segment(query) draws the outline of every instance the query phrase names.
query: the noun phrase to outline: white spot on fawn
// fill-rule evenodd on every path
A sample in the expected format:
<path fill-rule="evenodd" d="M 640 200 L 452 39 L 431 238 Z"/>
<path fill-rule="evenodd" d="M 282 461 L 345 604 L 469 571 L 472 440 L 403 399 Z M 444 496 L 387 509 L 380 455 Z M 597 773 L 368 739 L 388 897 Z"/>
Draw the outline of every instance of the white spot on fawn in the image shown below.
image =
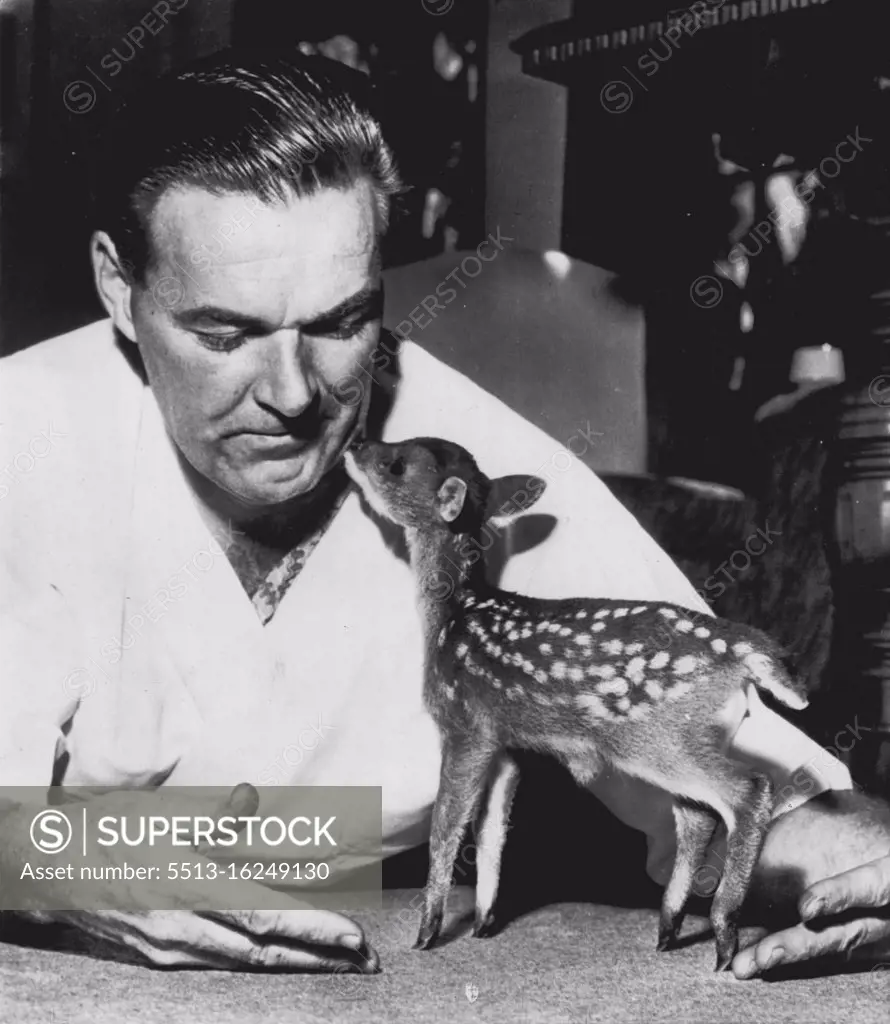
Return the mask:
<path fill-rule="evenodd" d="M 556 679 L 561 680 L 566 678 L 567 672 L 567 667 L 565 661 L 556 661 L 551 668 L 551 675 Z"/>
<path fill-rule="evenodd" d="M 588 633 L 580 633 L 575 636 L 575 643 L 582 645 L 588 645 L 592 643 L 592 636 Z"/>
<path fill-rule="evenodd" d="M 444 684 L 443 690 L 448 700 L 453 701 L 455 694 L 455 690 L 454 686 L 448 684 Z"/>
<path fill-rule="evenodd" d="M 492 607 L 494 603 L 493 599 L 489 599 L 482 602 L 478 605 L 479 609 L 486 609 Z"/>
<path fill-rule="evenodd" d="M 602 651 L 613 656 L 617 656 L 621 654 L 623 650 L 623 642 L 617 639 L 602 642 L 600 646 Z"/>
<path fill-rule="evenodd" d="M 604 609 L 599 609 L 594 615 L 594 619 L 599 620 L 608 617 L 612 612 L 607 608 Z"/>
<path fill-rule="evenodd" d="M 438 639 L 438 646 L 440 647 L 444 646 L 446 640 L 447 634 L 447 627 L 443 626 L 440 631 Z"/>
<path fill-rule="evenodd" d="M 541 684 L 545 684 L 548 680 L 548 676 L 546 672 L 538 668 L 534 673 L 534 677 L 537 682 Z"/>
<path fill-rule="evenodd" d="M 583 681 L 584 675 L 584 670 L 579 666 L 571 666 L 568 671 L 569 677 L 573 682 L 579 682 Z"/>
<path fill-rule="evenodd" d="M 543 632 L 548 630 L 550 626 L 549 620 L 541 620 L 536 627 L 536 632 Z"/>
<path fill-rule="evenodd" d="M 661 608 L 658 613 L 667 619 L 672 620 L 678 618 L 677 613 L 673 609 L 667 608 Z"/>
<path fill-rule="evenodd" d="M 631 707 L 631 701 L 626 697 L 621 697 L 616 703 L 616 708 L 621 712 L 625 713 L 629 711 Z"/>
<path fill-rule="evenodd" d="M 603 631 L 606 627 L 604 622 L 599 621 L 593 623 L 591 627 L 591 632 L 598 632 Z"/>
<path fill-rule="evenodd" d="M 691 631 L 693 627 L 693 622 L 683 619 L 676 623 L 674 628 L 679 632 L 683 633 L 687 633 Z"/>
<path fill-rule="evenodd" d="M 557 633 L 561 632 L 562 628 L 559 623 L 551 623 L 549 630 L 550 633 Z"/>
<path fill-rule="evenodd" d="M 645 690 L 648 697 L 653 701 L 657 701 L 661 699 L 663 695 L 663 690 L 660 684 L 654 680 L 650 680 L 645 683 Z"/>
<path fill-rule="evenodd" d="M 722 639 L 718 638 L 711 641 L 711 648 L 717 653 L 722 654 L 726 652 L 727 648 L 727 643 Z"/>
<path fill-rule="evenodd" d="M 524 639 L 531 637 L 532 633 L 532 629 L 526 625 L 521 631 L 520 636 Z"/>
<path fill-rule="evenodd" d="M 587 616 L 587 611 L 582 609 L 576 613 L 575 618 L 579 620 L 583 619 Z"/>
<path fill-rule="evenodd" d="M 704 639 L 710 636 L 710 630 L 704 627 L 697 627 L 694 631 L 695 636 Z"/>
<path fill-rule="evenodd" d="M 634 657 L 626 664 L 625 672 L 628 678 L 635 683 L 641 683 L 643 679 L 643 673 L 645 666 L 645 659 L 642 657 Z"/>
<path fill-rule="evenodd" d="M 698 665 L 698 661 L 694 656 L 686 655 L 676 659 L 673 664 L 672 669 L 675 674 L 687 674 L 693 672 Z"/>
<path fill-rule="evenodd" d="M 754 653 L 752 645 L 746 642 L 740 642 L 733 645 L 733 652 L 736 656 L 740 657 Z"/>
<path fill-rule="evenodd" d="M 571 636 L 572 632 L 571 628 L 567 627 L 563 627 L 560 631 L 560 635 L 564 637 Z"/>
<path fill-rule="evenodd" d="M 640 605 L 642 606 L 637 606 L 631 609 L 631 614 L 636 615 L 645 612 L 648 607 L 644 605 Z"/>
<path fill-rule="evenodd" d="M 616 670 L 614 666 L 607 664 L 601 665 L 590 665 L 587 670 L 588 675 L 605 679 L 612 679 L 616 674 Z"/>
<path fill-rule="evenodd" d="M 511 641 L 515 641 L 519 638 L 519 634 L 516 630 L 511 630 L 508 634 L 507 638 Z"/>
<path fill-rule="evenodd" d="M 653 656 L 650 661 L 650 667 L 657 670 L 665 667 L 670 662 L 670 657 L 668 653 L 664 651 L 660 651 Z"/>
<path fill-rule="evenodd" d="M 617 696 L 622 696 L 626 694 L 629 688 L 627 680 L 621 678 L 617 678 L 612 680 L 605 680 L 597 684 L 595 688 L 598 694 L 613 694 Z"/>
<path fill-rule="evenodd" d="M 628 644 L 625 648 L 625 653 L 629 655 L 635 655 L 643 650 L 643 644 L 639 642 L 635 642 Z"/>
<path fill-rule="evenodd" d="M 468 647 L 466 643 L 461 642 L 457 645 L 456 650 L 457 657 L 460 659 L 464 659 L 468 651 Z"/>
<path fill-rule="evenodd" d="M 552 646 L 548 643 L 542 643 L 539 645 L 539 649 L 542 655 L 549 656 L 552 652 Z"/>
<path fill-rule="evenodd" d="M 576 704 L 593 720 L 611 716 L 605 704 L 601 698 L 595 694 L 589 693 L 581 693 L 576 698 Z"/>
<path fill-rule="evenodd" d="M 618 618 L 627 616 L 629 611 L 627 608 L 618 608 L 614 610 L 614 617 Z"/>

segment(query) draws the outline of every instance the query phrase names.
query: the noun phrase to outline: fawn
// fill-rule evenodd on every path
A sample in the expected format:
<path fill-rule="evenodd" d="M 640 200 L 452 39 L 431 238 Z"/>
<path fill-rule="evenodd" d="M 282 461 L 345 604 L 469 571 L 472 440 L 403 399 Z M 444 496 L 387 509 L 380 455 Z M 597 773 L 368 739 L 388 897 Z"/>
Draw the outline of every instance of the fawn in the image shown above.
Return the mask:
<path fill-rule="evenodd" d="M 720 818 L 728 829 L 724 874 L 712 901 L 711 920 L 717 944 L 717 970 L 727 969 L 738 948 L 738 918 L 771 816 L 774 790 L 770 779 L 729 760 L 724 751 L 745 714 L 750 685 L 766 691 L 792 709 L 806 707 L 805 691 L 781 667 L 782 650 L 765 634 L 750 627 L 713 617 L 695 628 L 690 610 L 663 602 L 571 598 L 545 601 L 488 585 L 478 542 L 486 523 L 500 528 L 540 497 L 545 483 L 536 477 L 486 478 L 465 448 L 439 438 L 420 438 L 396 444 L 364 441 L 345 454 L 346 469 L 373 510 L 404 529 L 412 568 L 418 582 L 425 641 L 424 701 L 443 739 L 440 784 L 433 814 L 429 874 L 416 948 L 429 949 L 439 936 L 458 846 L 487 789 L 488 794 L 478 833 L 475 936 L 492 935 L 502 848 L 519 771 L 506 748 L 532 749 L 554 755 L 583 786 L 607 766 L 651 782 L 674 795 L 677 858 L 663 898 L 657 949 L 671 948 L 679 933 L 693 881 Z M 519 510 L 507 499 L 520 493 L 529 499 Z"/>

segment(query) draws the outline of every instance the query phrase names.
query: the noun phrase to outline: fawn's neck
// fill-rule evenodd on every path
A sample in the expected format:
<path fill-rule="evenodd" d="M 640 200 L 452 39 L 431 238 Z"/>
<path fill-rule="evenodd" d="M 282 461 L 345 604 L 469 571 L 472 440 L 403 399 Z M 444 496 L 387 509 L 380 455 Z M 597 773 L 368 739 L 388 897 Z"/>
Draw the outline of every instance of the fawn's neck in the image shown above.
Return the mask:
<path fill-rule="evenodd" d="M 418 590 L 418 600 L 423 616 L 427 638 L 435 635 L 448 620 L 458 614 L 463 596 L 486 589 L 483 564 L 477 553 L 467 552 L 466 536 L 452 534 L 444 530 L 426 533 L 408 528 L 406 535 L 410 558 Z"/>

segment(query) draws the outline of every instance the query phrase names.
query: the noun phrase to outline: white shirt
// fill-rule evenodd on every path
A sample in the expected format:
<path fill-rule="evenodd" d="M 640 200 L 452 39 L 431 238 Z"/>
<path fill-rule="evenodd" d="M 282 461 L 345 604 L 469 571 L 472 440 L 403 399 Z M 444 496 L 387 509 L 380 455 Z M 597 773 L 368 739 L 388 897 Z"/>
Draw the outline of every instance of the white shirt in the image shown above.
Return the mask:
<path fill-rule="evenodd" d="M 352 493 L 265 627 L 219 545 L 211 539 L 182 473 L 155 400 L 115 344 L 110 322 L 103 320 L 5 359 L 0 363 L 0 538 L 0 647 L 3 659 L 0 732 L 0 785 L 49 785 L 56 757 L 68 751 L 64 785 L 146 785 L 163 778 L 176 785 L 379 785 L 383 792 L 383 855 L 426 842 L 438 781 L 440 739 L 422 703 L 422 635 L 411 572 Z M 549 484 L 534 511 L 555 516 L 558 525 L 542 543 L 509 558 L 500 585 L 533 595 L 660 599 L 708 612 L 688 581 L 591 471 L 553 440 L 461 375 L 408 342 L 400 357 L 402 379 L 383 439 L 441 435 L 468 448 L 488 476 L 537 473 Z M 734 742 L 733 753 L 770 770 L 785 786 L 782 810 L 825 788 L 851 786 L 846 768 L 756 699 Z M 615 814 L 649 836 L 649 874 L 664 882 L 674 851 L 670 796 L 643 783 L 607 772 L 590 787 Z"/>

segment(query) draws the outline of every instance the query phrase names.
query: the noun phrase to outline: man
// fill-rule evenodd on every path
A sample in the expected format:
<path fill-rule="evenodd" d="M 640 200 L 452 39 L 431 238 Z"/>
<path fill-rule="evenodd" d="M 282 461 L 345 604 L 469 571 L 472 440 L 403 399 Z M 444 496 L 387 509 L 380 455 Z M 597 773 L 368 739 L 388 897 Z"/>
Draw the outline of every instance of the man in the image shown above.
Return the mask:
<path fill-rule="evenodd" d="M 438 781 L 438 740 L 421 700 L 422 640 L 411 575 L 391 536 L 345 484 L 340 456 L 359 431 L 381 429 L 385 439 L 442 434 L 472 449 L 489 475 L 535 471 L 561 447 L 452 370 L 411 344 L 381 355 L 379 243 L 399 181 L 357 74 L 318 58 L 264 61 L 220 55 L 171 78 L 129 108 L 113 138 L 91 250 L 97 288 L 109 318 L 10 358 L 3 365 L 3 583 L 0 784 L 129 786 L 270 784 L 382 786 L 384 856 L 424 842 Z M 175 883 L 182 911 L 46 913 L 158 964 L 332 970 L 346 962 L 374 971 L 379 960 L 358 925 L 322 909 L 278 911 L 282 900 L 254 882 L 239 883 L 254 912 L 207 911 L 184 882 Z M 504 586 L 544 596 L 583 594 L 672 601 L 708 611 L 679 572 L 589 470 L 570 458 L 535 507 L 559 525 L 538 544 L 516 544 L 501 576 Z M 850 787 L 844 767 L 828 757 L 802 734 L 756 701 L 734 740 L 733 754 L 771 771 L 783 796 L 775 856 L 829 813 L 798 804 L 821 789 Z M 634 780 L 606 774 L 591 788 L 618 816 L 650 836 L 649 873 L 663 882 L 671 866 L 673 827 L 668 796 Z M 812 881 L 888 852 L 888 831 L 853 810 L 861 847 L 849 854 L 833 825 L 792 862 Z M 798 929 L 738 956 L 737 974 L 754 974 L 781 940 L 793 960 L 886 936 L 888 922 L 866 918 L 828 934 Z M 0 867 L 21 863 L 29 819 L 7 805 L 0 842 Z M 842 878 L 826 890 L 833 900 L 851 898 Z"/>

